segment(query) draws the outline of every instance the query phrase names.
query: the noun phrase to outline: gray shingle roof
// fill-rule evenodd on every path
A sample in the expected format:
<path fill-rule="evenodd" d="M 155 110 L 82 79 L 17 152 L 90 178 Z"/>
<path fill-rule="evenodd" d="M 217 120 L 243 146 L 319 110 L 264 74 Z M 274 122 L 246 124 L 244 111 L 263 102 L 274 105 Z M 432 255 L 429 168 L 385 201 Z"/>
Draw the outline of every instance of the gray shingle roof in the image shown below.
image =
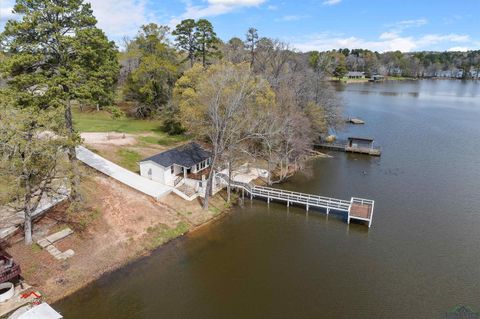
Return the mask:
<path fill-rule="evenodd" d="M 191 167 L 211 157 L 211 152 L 204 150 L 198 143 L 192 142 L 178 147 L 155 155 L 147 158 L 140 162 L 152 161 L 164 167 L 168 167 L 174 164 L 186 167 Z"/>

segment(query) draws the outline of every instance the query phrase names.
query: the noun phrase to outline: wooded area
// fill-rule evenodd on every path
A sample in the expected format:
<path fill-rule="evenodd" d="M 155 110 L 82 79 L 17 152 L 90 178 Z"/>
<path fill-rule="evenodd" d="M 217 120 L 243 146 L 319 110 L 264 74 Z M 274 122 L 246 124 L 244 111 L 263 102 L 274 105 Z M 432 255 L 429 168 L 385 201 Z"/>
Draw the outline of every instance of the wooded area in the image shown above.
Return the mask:
<path fill-rule="evenodd" d="M 186 134 L 209 145 L 213 152 L 213 169 L 228 167 L 230 171 L 247 160 L 265 163 L 271 173 L 268 183 L 281 182 L 298 169 L 310 154 L 317 138 L 341 124 L 341 104 L 328 80 L 332 76 L 340 77 L 348 71 L 363 71 L 366 75 L 378 74 L 414 77 L 446 76 L 472 78 L 479 76 L 480 51 L 460 52 L 379 53 L 361 49 L 342 49 L 325 52 L 298 52 L 286 42 L 261 36 L 255 28 L 248 28 L 243 38 L 234 37 L 225 43 L 217 37 L 213 25 L 206 19 L 185 19 L 173 29 L 152 23 L 142 26 L 134 38 L 124 38 L 121 51 L 98 27 L 90 5 L 80 0 L 17 0 L 14 10 L 21 18 L 8 21 L 1 37 L 2 102 L 0 112 L 0 143 L 2 176 L 10 189 L 15 189 L 7 199 L 28 214 L 42 195 L 59 187 L 69 187 L 73 203 L 81 200 L 78 191 L 80 179 L 74 148 L 81 142 L 72 117 L 72 108 L 79 108 L 80 112 L 106 110 L 115 118 L 155 119 L 162 123 L 163 130 L 171 134 Z M 31 243 L 31 227 L 25 227 L 26 242 Z M 212 172 L 207 183 L 212 184 Z M 209 204 L 207 191 L 205 207 Z"/>

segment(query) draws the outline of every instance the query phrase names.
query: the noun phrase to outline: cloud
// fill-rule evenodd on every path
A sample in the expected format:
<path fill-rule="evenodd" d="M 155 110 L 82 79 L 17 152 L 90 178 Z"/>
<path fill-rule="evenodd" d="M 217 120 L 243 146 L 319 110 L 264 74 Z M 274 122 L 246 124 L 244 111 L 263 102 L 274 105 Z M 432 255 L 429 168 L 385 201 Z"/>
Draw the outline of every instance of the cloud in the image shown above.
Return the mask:
<path fill-rule="evenodd" d="M 111 38 L 118 41 L 124 36 L 132 36 L 136 34 L 140 26 L 147 23 L 156 21 L 155 17 L 147 12 L 147 0 L 90 0 L 93 12 L 98 21 L 98 27 L 105 31 Z"/>
<path fill-rule="evenodd" d="M 17 16 L 16 15 L 12 13 L 14 3 L 12 2 L 14 1 L 0 1 L 0 23 L 3 23 L 10 19 L 13 19 Z"/>
<path fill-rule="evenodd" d="M 323 2 L 323 5 L 327 5 L 330 6 L 338 4 L 343 0 L 327 0 Z"/>
<path fill-rule="evenodd" d="M 250 7 L 257 7 L 266 2 L 266 0 L 207 0 L 207 5 L 192 5 L 191 1 L 186 1 L 186 8 L 184 13 L 177 17 L 175 17 L 170 21 L 169 25 L 174 26 L 184 19 L 197 19 L 199 18 L 216 16 L 232 12 L 241 8 Z"/>
<path fill-rule="evenodd" d="M 468 47 L 456 46 L 458 47 L 452 47 L 447 50 L 447 51 L 460 52 L 458 51 L 463 52 L 467 51 L 472 50 L 472 49 Z"/>
<path fill-rule="evenodd" d="M 302 51 L 307 51 L 318 50 L 322 51 L 343 48 L 363 48 L 381 52 L 392 51 L 398 50 L 403 52 L 407 52 L 419 50 L 426 50 L 436 45 L 452 45 L 452 43 L 471 43 L 469 35 L 449 34 L 442 35 L 440 34 L 429 34 L 421 36 L 402 36 L 394 32 L 383 32 L 377 39 L 371 40 L 367 40 L 363 38 L 352 36 L 347 36 L 340 34 L 325 32 L 311 35 L 299 41 L 293 43 L 294 47 Z"/>
<path fill-rule="evenodd" d="M 275 20 L 278 21 L 297 21 L 303 19 L 307 17 L 306 15 L 287 15 Z"/>

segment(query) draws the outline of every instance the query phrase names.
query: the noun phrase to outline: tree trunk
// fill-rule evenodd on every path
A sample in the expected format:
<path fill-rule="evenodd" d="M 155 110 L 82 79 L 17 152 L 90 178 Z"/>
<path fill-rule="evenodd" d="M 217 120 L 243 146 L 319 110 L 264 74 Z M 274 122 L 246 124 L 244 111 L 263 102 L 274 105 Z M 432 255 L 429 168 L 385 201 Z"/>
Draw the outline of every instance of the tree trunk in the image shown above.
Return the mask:
<path fill-rule="evenodd" d="M 99 103 L 97 101 L 96 106 L 96 110 L 99 111 L 100 111 Z"/>
<path fill-rule="evenodd" d="M 230 202 L 231 200 L 231 184 L 232 174 L 231 161 L 229 161 L 228 166 L 228 177 L 227 194 L 227 202 Z"/>
<path fill-rule="evenodd" d="M 70 181 L 71 185 L 71 196 L 72 200 L 77 202 L 80 201 L 79 191 L 80 181 L 78 162 L 77 157 L 76 157 L 74 132 L 72 116 L 71 103 L 70 99 L 68 98 L 66 103 L 65 114 L 65 120 L 68 137 L 69 141 L 69 145 L 67 150 L 72 172 Z"/>
<path fill-rule="evenodd" d="M 204 202 L 203 209 L 206 210 L 208 209 L 209 205 L 209 198 L 212 193 L 213 177 L 214 173 L 214 169 L 216 162 L 216 155 L 214 155 L 213 159 L 212 159 L 210 172 L 207 181 L 207 185 L 206 185 Z"/>
<path fill-rule="evenodd" d="M 25 197 L 24 210 L 25 219 L 24 224 L 24 242 L 27 246 L 32 244 L 32 222 L 31 213 L 32 215 L 31 208 L 31 200 L 30 191 L 31 193 L 30 183 L 28 179 L 28 175 L 27 178 L 25 188 L 26 193 Z"/>

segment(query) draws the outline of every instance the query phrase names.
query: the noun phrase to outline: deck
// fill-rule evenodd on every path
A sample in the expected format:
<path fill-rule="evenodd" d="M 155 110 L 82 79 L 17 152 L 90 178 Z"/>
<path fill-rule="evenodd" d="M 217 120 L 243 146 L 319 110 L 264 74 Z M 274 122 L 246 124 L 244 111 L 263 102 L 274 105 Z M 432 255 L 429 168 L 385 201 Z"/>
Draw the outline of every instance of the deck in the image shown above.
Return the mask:
<path fill-rule="evenodd" d="M 349 147 L 347 143 L 320 143 L 315 145 L 316 147 L 338 151 L 339 151 L 364 154 L 375 156 L 381 156 L 381 149 L 380 149 L 376 147 Z"/>
<path fill-rule="evenodd" d="M 307 211 L 311 207 L 324 209 L 327 215 L 332 211 L 347 213 L 347 223 L 349 224 L 351 220 L 365 221 L 370 228 L 373 219 L 374 201 L 372 200 L 352 197 L 350 201 L 303 193 L 284 190 L 261 186 L 254 185 L 250 183 L 246 183 L 231 181 L 230 184 L 233 188 L 241 189 L 243 193 L 247 193 L 251 199 L 256 198 L 266 199 L 268 204 L 273 200 L 281 201 L 286 203 L 287 207 L 291 204 L 296 204 L 305 205 Z M 228 176 L 224 174 L 217 174 L 215 175 L 226 183 L 228 183 Z"/>

